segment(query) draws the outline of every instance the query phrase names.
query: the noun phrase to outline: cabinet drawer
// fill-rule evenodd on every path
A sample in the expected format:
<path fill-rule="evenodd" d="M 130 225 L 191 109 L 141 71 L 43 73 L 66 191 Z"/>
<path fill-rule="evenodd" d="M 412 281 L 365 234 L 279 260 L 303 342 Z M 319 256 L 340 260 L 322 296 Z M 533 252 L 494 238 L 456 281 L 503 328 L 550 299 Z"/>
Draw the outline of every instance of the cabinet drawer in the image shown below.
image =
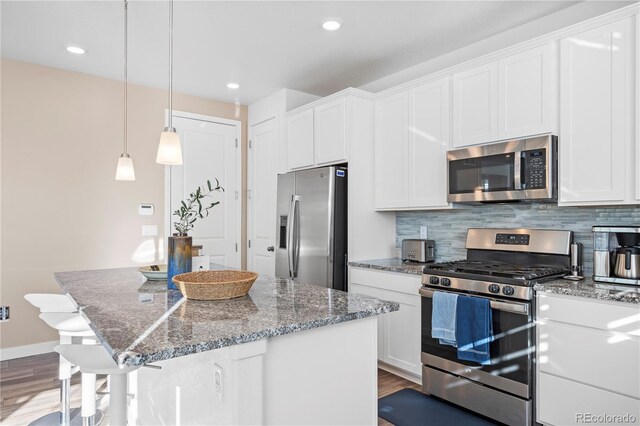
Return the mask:
<path fill-rule="evenodd" d="M 196 256 L 192 257 L 192 271 L 207 270 L 211 269 L 210 268 L 210 256 L 206 255 L 202 255 L 204 256 Z"/>
<path fill-rule="evenodd" d="M 553 322 L 538 323 L 538 365 L 539 371 L 549 373 L 569 379 L 636 398 L 640 398 L 640 338 L 631 335 Z"/>
<path fill-rule="evenodd" d="M 626 333 L 640 337 L 640 305 L 635 305 L 619 302 L 593 301 L 583 298 L 538 293 L 538 320 L 550 320 L 606 330 Z"/>
<path fill-rule="evenodd" d="M 350 267 L 350 282 L 356 284 L 388 290 L 405 293 L 418 296 L 421 285 L 421 276 L 408 274 L 382 271 L 374 271 L 365 269 Z"/>
<path fill-rule="evenodd" d="M 551 425 L 606 424 L 619 424 L 640 425 L 640 400 L 598 389 L 543 373 L 540 373 L 538 379 L 538 408 L 536 420 L 541 423 Z M 612 416 L 599 421 L 592 419 L 590 422 L 587 416 Z M 613 416 L 621 416 L 617 421 Z"/>

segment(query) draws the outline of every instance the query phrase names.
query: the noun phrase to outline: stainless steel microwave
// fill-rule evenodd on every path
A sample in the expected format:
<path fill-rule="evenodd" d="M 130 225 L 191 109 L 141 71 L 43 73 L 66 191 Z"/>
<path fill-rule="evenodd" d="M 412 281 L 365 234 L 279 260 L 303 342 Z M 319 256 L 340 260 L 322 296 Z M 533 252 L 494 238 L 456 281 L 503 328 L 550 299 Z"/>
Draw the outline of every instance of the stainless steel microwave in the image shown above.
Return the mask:
<path fill-rule="evenodd" d="M 541 136 L 449 151 L 447 155 L 448 161 L 448 202 L 467 202 L 527 201 L 545 201 L 549 202 L 557 200 L 557 137 L 553 135 Z"/>

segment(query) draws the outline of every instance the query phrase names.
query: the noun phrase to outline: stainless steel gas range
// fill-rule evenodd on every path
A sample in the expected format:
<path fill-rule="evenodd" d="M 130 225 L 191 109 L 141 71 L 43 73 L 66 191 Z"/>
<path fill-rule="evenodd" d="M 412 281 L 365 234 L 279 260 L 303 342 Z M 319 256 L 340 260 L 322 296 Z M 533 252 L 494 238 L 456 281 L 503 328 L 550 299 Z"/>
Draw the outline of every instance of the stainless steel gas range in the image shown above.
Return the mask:
<path fill-rule="evenodd" d="M 431 264 L 424 268 L 420 293 L 422 297 L 422 335 L 423 391 L 509 425 L 530 425 L 533 421 L 535 335 L 533 283 L 566 276 L 570 268 L 570 245 L 573 237 L 570 231 L 526 229 L 484 229 L 470 228 L 466 237 L 467 259 L 459 261 Z M 489 299 L 491 309 L 494 340 L 490 344 L 490 365 L 484 365 L 458 359 L 456 347 L 442 344 L 431 336 L 433 296 L 436 291 Z"/>

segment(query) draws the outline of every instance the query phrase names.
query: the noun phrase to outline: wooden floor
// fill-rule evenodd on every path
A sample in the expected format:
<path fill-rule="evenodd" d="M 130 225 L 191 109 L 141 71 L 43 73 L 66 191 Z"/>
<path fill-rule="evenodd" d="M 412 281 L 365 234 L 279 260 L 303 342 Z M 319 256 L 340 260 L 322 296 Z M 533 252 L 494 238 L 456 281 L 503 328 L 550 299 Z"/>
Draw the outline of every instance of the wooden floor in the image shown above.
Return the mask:
<path fill-rule="evenodd" d="M 40 355 L 5 361 L 0 364 L 0 399 L 1 403 L 0 420 L 1 425 L 25 425 L 45 414 L 59 410 L 58 354 L 54 353 Z M 404 388 L 412 388 L 419 389 L 419 385 L 382 370 L 378 370 L 378 393 L 380 398 Z M 71 396 L 71 407 L 80 407 L 81 392 L 80 387 L 80 374 L 75 374 L 72 379 Z M 107 381 L 104 377 L 98 377 L 98 386 L 103 387 Z M 390 425 L 392 424 L 380 419 L 378 425 Z"/>

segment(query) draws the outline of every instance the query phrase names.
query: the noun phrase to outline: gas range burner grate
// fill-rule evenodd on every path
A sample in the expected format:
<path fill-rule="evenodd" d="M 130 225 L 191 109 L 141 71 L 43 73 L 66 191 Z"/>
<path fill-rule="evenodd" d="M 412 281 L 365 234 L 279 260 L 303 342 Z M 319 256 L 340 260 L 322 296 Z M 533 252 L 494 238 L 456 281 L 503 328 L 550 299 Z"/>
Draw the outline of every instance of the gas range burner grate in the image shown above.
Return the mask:
<path fill-rule="evenodd" d="M 429 265 L 425 267 L 424 273 L 446 275 L 447 272 L 465 274 L 476 275 L 480 277 L 498 277 L 519 280 L 532 280 L 561 274 L 567 271 L 559 267 L 544 265 L 520 265 L 497 262 L 460 260 L 456 261 Z"/>

